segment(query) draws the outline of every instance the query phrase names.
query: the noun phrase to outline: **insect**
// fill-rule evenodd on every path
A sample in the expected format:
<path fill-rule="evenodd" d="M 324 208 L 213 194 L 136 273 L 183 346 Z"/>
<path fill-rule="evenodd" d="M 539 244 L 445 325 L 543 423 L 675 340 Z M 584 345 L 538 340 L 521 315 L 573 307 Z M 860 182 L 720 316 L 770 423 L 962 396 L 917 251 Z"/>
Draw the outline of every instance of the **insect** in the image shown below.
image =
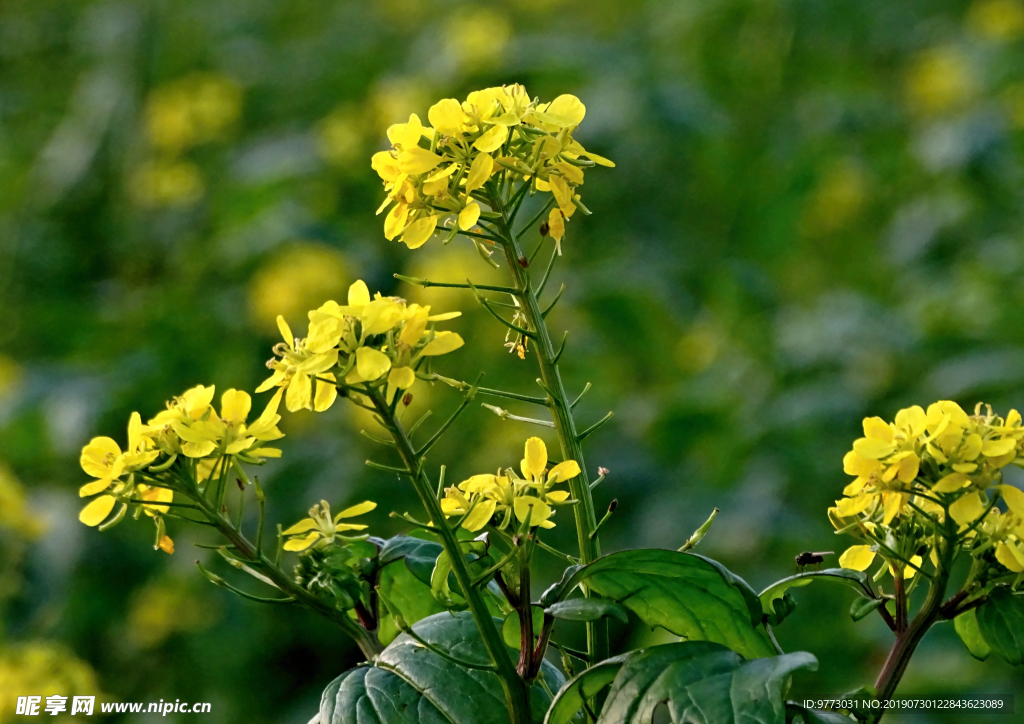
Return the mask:
<path fill-rule="evenodd" d="M 805 551 L 795 556 L 795 561 L 801 573 L 807 565 L 820 565 L 823 561 L 825 555 L 833 555 L 834 551 L 818 552 Z"/>

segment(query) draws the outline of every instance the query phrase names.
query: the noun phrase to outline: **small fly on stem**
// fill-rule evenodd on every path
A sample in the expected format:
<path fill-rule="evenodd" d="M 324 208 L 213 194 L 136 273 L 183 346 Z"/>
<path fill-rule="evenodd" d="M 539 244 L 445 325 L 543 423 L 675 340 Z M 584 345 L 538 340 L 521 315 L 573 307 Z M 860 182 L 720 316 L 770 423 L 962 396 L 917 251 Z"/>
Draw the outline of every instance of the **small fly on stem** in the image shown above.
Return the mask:
<path fill-rule="evenodd" d="M 811 565 L 819 566 L 823 563 L 825 555 L 833 555 L 834 551 L 820 552 L 815 552 L 805 551 L 795 556 L 795 561 L 800 573 L 803 573 L 805 568 Z"/>

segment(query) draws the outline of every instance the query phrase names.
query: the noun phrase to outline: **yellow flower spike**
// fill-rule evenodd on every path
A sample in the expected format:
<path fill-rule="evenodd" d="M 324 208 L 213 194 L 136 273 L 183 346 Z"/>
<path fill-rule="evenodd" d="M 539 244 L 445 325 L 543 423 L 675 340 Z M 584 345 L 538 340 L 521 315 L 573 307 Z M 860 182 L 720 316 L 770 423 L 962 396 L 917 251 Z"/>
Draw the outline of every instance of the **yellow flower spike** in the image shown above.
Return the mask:
<path fill-rule="evenodd" d="M 561 210 L 557 208 L 552 208 L 548 217 L 548 233 L 556 242 L 560 242 L 565 234 L 565 228 L 564 215 Z"/>
<path fill-rule="evenodd" d="M 954 521 L 963 526 L 968 526 L 983 514 L 986 505 L 980 492 L 975 492 L 964 495 L 949 506 L 949 512 Z"/>
<path fill-rule="evenodd" d="M 514 503 L 514 511 L 517 519 L 521 522 L 526 522 L 529 517 L 528 525 L 532 527 L 539 526 L 547 528 L 555 526 L 547 520 L 553 515 L 550 506 L 539 498 L 534 496 L 527 495 L 516 497 Z"/>
<path fill-rule="evenodd" d="M 1014 486 L 1004 484 L 996 486 L 1002 495 L 1010 511 L 1015 515 L 1024 519 L 1024 491 Z"/>
<path fill-rule="evenodd" d="M 480 216 L 481 210 L 479 205 L 475 201 L 470 203 L 459 213 L 458 220 L 460 230 L 470 230 L 477 222 Z"/>
<path fill-rule="evenodd" d="M 402 235 L 402 241 L 411 249 L 416 249 L 423 245 L 432 236 L 437 225 L 438 217 L 433 215 L 418 219 L 410 224 Z"/>
<path fill-rule="evenodd" d="M 864 571 L 871 565 L 875 558 L 876 554 L 871 549 L 871 545 L 856 545 L 850 547 L 840 556 L 839 563 L 841 568 L 859 571 Z"/>
<path fill-rule="evenodd" d="M 420 354 L 424 356 L 437 356 L 447 354 L 460 348 L 464 345 L 464 341 L 461 336 L 456 333 L 447 331 L 436 332 L 434 339 L 430 342 L 421 350 Z"/>
<path fill-rule="evenodd" d="M 105 520 L 112 510 L 116 502 L 114 498 L 110 496 L 102 496 L 93 500 L 83 508 L 79 515 L 79 520 L 86 525 L 92 527 L 98 526 Z"/>
<path fill-rule="evenodd" d="M 363 381 L 373 381 L 378 379 L 389 371 L 391 367 L 391 359 L 385 354 L 375 349 L 366 347 L 360 347 L 356 352 L 356 369 Z"/>
<path fill-rule="evenodd" d="M 482 152 L 489 153 L 495 151 L 502 146 L 508 137 L 509 133 L 509 127 L 502 125 L 493 125 L 485 132 L 473 143 L 473 147 Z"/>
<path fill-rule="evenodd" d="M 223 393 L 221 400 L 221 418 L 226 422 L 237 425 L 245 422 L 251 409 L 251 397 L 245 392 L 234 389 L 230 389 Z"/>

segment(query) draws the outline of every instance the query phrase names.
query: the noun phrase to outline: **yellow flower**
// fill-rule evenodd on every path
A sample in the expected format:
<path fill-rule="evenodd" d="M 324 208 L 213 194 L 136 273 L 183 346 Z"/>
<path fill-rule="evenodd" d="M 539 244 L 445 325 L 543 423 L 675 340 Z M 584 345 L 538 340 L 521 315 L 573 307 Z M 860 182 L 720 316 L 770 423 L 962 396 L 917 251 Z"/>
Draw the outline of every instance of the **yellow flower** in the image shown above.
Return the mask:
<path fill-rule="evenodd" d="M 550 520 L 554 513 L 552 506 L 569 503 L 569 491 L 554 490 L 553 486 L 579 475 L 581 471 L 577 463 L 571 460 L 559 464 L 547 471 L 547 448 L 540 438 L 532 437 L 525 442 L 525 458 L 520 462 L 524 478 L 514 477 L 514 471 L 508 470 L 509 475 L 476 475 L 454 487 L 446 489 L 446 497 L 441 501 L 446 517 L 462 515 L 461 527 L 472 532 L 478 531 L 490 522 L 496 514 L 503 518 L 496 524 L 500 530 L 508 527 L 513 518 L 531 527 L 553 528 L 555 524 Z"/>
<path fill-rule="evenodd" d="M 89 497 L 113 488 L 113 493 L 121 493 L 125 486 L 120 480 L 122 475 L 139 470 L 155 460 L 160 455 L 158 450 L 150 449 L 151 441 L 146 435 L 148 428 L 142 424 L 139 414 L 135 412 L 130 417 L 128 428 L 128 447 L 123 453 L 116 441 L 108 437 L 95 437 L 83 449 L 80 459 L 81 466 L 86 473 L 98 479 L 81 487 L 79 493 L 81 497 Z M 117 500 L 111 495 L 100 495 L 85 506 L 79 516 L 80 521 L 90 526 L 99 525 L 111 512 Z"/>
<path fill-rule="evenodd" d="M 344 332 L 327 319 L 318 323 L 310 322 L 309 336 L 306 340 L 295 338 L 284 317 L 278 316 L 278 327 L 284 340 L 273 349 L 280 359 L 274 358 L 267 365 L 275 372 L 256 389 L 257 394 L 275 387 L 282 387 L 285 391 L 286 408 L 292 412 L 302 409 L 314 409 L 319 412 L 328 409 L 333 403 L 336 396 L 320 390 L 324 387 L 334 389 L 325 373 L 338 363 L 338 353 L 337 344 Z M 313 386 L 313 377 L 321 378 L 316 381 L 317 391 L 314 399 Z"/>
<path fill-rule="evenodd" d="M 184 455 L 191 458 L 207 458 L 211 456 L 217 459 L 223 456 L 243 456 L 251 461 L 266 457 L 280 457 L 280 450 L 263 447 L 259 444 L 284 437 L 276 425 L 281 420 L 277 412 L 281 397 L 280 392 L 273 396 L 261 416 L 250 427 L 245 424 L 251 408 L 251 397 L 244 391 L 230 389 L 223 394 L 220 417 L 212 412 L 203 419 L 183 422 L 177 420 L 172 423 L 172 429 L 182 442 L 181 450 Z"/>
<path fill-rule="evenodd" d="M 571 136 L 585 116 L 586 108 L 577 97 L 565 94 L 546 104 L 533 101 L 521 85 L 512 85 L 471 92 L 463 103 L 448 97 L 431 106 L 427 115 L 433 128 L 424 127 L 414 113 L 408 123 L 392 125 L 387 132 L 393 149 L 375 154 L 370 163 L 383 182 L 387 196 L 377 214 L 387 212 L 384 223 L 385 238 L 402 240 L 412 250 L 425 244 L 438 228 L 449 228 L 448 237 L 475 227 L 483 212 L 480 204 L 491 201 L 485 186 L 495 174 L 507 182 L 529 184 L 538 191 L 551 193 L 564 218 L 570 217 L 577 209 L 577 188 L 584 183 L 584 170 L 595 165 L 614 166 L 610 160 L 588 151 Z"/>
<path fill-rule="evenodd" d="M 365 535 L 354 538 L 341 535 L 344 531 L 363 530 L 367 528 L 365 524 L 341 523 L 339 521 L 364 514 L 375 509 L 378 505 L 370 500 L 345 509 L 332 518 L 329 503 L 325 500 L 309 509 L 310 517 L 302 520 L 281 533 L 288 538 L 284 545 L 284 549 L 290 551 L 303 551 L 320 542 L 331 543 L 337 538 L 344 540 L 363 539 Z"/>

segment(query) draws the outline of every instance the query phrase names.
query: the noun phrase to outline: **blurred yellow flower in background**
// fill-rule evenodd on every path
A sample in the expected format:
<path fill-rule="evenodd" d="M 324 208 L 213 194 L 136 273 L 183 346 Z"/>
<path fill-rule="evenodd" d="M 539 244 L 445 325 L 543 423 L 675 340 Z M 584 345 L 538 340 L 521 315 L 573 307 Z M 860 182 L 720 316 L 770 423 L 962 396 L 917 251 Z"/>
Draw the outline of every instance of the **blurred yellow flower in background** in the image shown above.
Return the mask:
<path fill-rule="evenodd" d="M 364 141 L 364 125 L 358 113 L 345 105 L 335 109 L 318 123 L 315 129 L 317 149 L 320 156 L 335 166 L 343 167 L 360 157 Z"/>
<path fill-rule="evenodd" d="M 843 158 L 833 163 L 826 171 L 809 198 L 799 227 L 805 235 L 813 237 L 823 236 L 840 230 L 856 218 L 862 209 L 868 192 L 868 183 L 862 167 L 854 158 Z"/>
<path fill-rule="evenodd" d="M 1024 35 L 1024 5 L 1017 0 L 982 0 L 973 4 L 968 12 L 966 20 L 969 28 L 978 35 L 986 39 L 1003 42 L 1015 40 Z"/>
<path fill-rule="evenodd" d="M 196 73 L 158 87 L 151 92 L 146 102 L 145 115 L 147 137 L 152 145 L 164 151 L 175 154 L 195 145 L 217 139 L 240 117 L 242 103 L 242 93 L 240 87 L 231 79 L 223 75 L 204 73 Z"/>
<path fill-rule="evenodd" d="M 15 700 L 17 696 L 32 695 L 44 697 L 57 695 L 70 697 L 79 696 L 92 696 L 103 697 L 96 674 L 90 666 L 59 644 L 43 641 L 29 641 L 21 644 L 0 646 L 0 701 L 4 702 L 0 709 L 0 724 L 5 724 L 24 719 L 15 715 Z M 49 716 L 47 720 L 59 724 L 76 721 L 79 717 L 61 716 Z"/>
<path fill-rule="evenodd" d="M 453 15 L 448 22 L 445 35 L 447 51 L 457 63 L 460 68 L 475 68 L 490 65 L 499 60 L 512 34 L 512 27 L 508 17 L 490 8 L 478 7 L 463 9 Z"/>
<path fill-rule="evenodd" d="M 249 308 L 251 317 L 261 330 L 269 333 L 277 330 L 276 320 L 279 314 L 289 319 L 304 314 L 310 309 L 318 307 L 324 300 L 340 295 L 347 289 L 345 281 L 350 271 L 343 255 L 334 249 L 308 242 L 300 242 L 291 245 L 273 256 L 254 273 L 248 285 Z"/>
<path fill-rule="evenodd" d="M 174 633 L 193 631 L 208 627 L 217 620 L 215 602 L 212 598 L 202 597 L 191 589 L 189 582 L 170 578 L 161 578 L 149 582 L 133 594 L 126 622 L 128 640 L 143 648 L 152 648 L 158 646 Z"/>
<path fill-rule="evenodd" d="M 138 205 L 151 207 L 162 206 L 184 206 L 193 203 L 201 198 L 205 189 L 205 184 L 198 166 L 189 160 L 159 159 L 145 162 L 135 169 L 132 175 L 131 196 Z"/>
<path fill-rule="evenodd" d="M 29 508 L 24 488 L 8 467 L 0 462 L 0 528 L 6 528 L 25 538 L 34 538 L 43 532 L 43 526 L 39 519 Z"/>
<path fill-rule="evenodd" d="M 930 49 L 918 55 L 908 71 L 905 84 L 905 98 L 911 109 L 923 115 L 934 115 L 957 109 L 972 96 L 975 90 L 975 81 L 970 63 L 961 50 L 951 46 L 944 46 Z"/>

